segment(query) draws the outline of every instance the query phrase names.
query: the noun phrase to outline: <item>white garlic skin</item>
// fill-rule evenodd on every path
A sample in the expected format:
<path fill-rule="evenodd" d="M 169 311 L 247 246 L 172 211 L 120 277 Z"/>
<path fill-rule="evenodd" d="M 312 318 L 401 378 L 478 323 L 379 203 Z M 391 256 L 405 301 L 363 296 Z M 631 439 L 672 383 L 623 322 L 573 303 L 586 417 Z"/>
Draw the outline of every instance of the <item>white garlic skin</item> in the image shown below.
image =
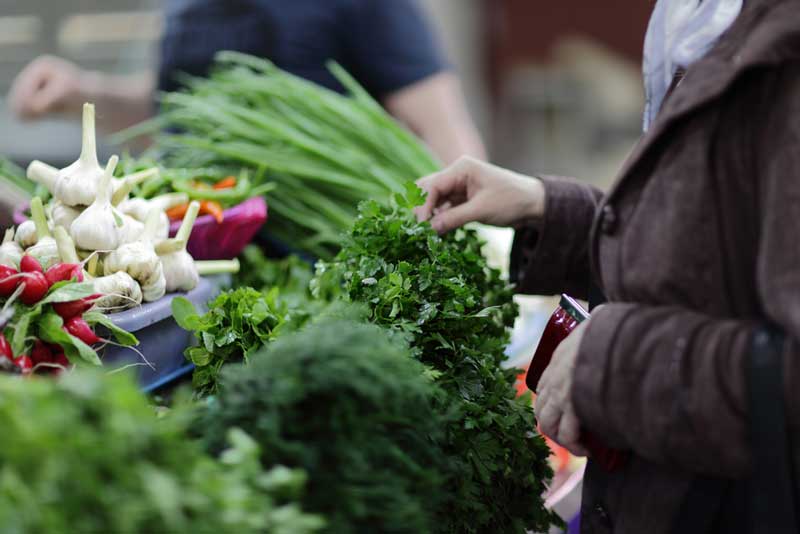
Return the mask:
<path fill-rule="evenodd" d="M 123 225 L 119 229 L 119 240 L 120 246 L 138 241 L 142 238 L 144 231 L 144 225 L 143 223 L 128 215 L 122 214 Z"/>
<path fill-rule="evenodd" d="M 92 280 L 96 292 L 103 295 L 103 296 L 95 301 L 94 308 L 101 311 L 114 312 L 130 308 L 141 304 L 143 297 L 141 289 L 139 285 L 131 276 L 124 272 L 117 272 L 107 276 L 96 278 Z"/>
<path fill-rule="evenodd" d="M 35 223 L 31 220 L 26 220 L 17 227 L 15 237 L 15 241 L 21 248 L 26 249 L 34 245 L 38 241 Z"/>
<path fill-rule="evenodd" d="M 19 264 L 23 253 L 22 249 L 18 243 L 14 241 L 10 241 L 0 245 L 0 265 L 4 265 L 16 268 L 19 268 Z"/>
<path fill-rule="evenodd" d="M 153 301 L 163 297 L 166 292 L 166 283 L 161 262 L 151 243 L 143 241 L 139 241 L 123 245 L 106 256 L 103 265 L 103 271 L 106 276 L 120 271 L 125 272 L 138 282 L 141 288 L 144 301 Z"/>
<path fill-rule="evenodd" d="M 117 248 L 120 242 L 118 226 L 114 215 L 114 210 L 109 203 L 94 203 L 83 211 L 79 217 L 70 225 L 70 234 L 79 249 L 94 251 L 99 250 L 103 251 Z M 122 215 L 117 215 L 122 221 Z"/>
<path fill-rule="evenodd" d="M 152 206 L 152 201 L 136 197 L 124 200 L 117 208 L 120 212 L 131 217 L 136 220 L 143 223 L 146 219 L 148 211 Z M 155 238 L 159 240 L 168 238 L 170 222 L 168 216 L 162 210 L 159 214 L 159 220 Z"/>
<path fill-rule="evenodd" d="M 52 226 L 61 226 L 68 230 L 71 226 L 72 222 L 79 217 L 81 211 L 73 207 L 67 205 L 59 201 L 55 201 L 49 209 L 49 216 Z"/>
<path fill-rule="evenodd" d="M 61 262 L 57 244 L 54 238 L 48 236 L 41 239 L 34 245 L 30 247 L 25 252 L 37 259 L 45 270 L 54 265 Z"/>
<path fill-rule="evenodd" d="M 190 254 L 184 250 L 174 252 L 160 256 L 163 267 L 163 270 L 166 281 L 166 291 L 169 293 L 177 291 L 189 292 L 199 284 L 199 275 L 195 266 L 194 261 Z"/>

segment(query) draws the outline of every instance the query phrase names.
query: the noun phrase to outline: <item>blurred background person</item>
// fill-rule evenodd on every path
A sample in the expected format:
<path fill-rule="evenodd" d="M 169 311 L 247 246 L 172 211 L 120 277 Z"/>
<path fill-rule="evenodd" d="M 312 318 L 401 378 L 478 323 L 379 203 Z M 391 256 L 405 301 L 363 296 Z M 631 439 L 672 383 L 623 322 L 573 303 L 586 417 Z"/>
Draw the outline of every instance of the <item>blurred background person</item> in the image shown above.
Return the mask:
<path fill-rule="evenodd" d="M 26 66 L 13 82 L 9 96 L 10 109 L 20 118 L 29 120 L 42 118 L 55 113 L 77 116 L 84 101 L 94 101 L 103 119 L 100 125 L 108 129 L 117 130 L 146 119 L 156 110 L 154 91 L 172 91 L 180 88 L 179 75 L 183 73 L 200 76 L 207 74 L 216 53 L 221 50 L 233 50 L 267 58 L 283 69 L 334 90 L 344 91 L 326 67 L 327 60 L 335 60 L 353 75 L 387 110 L 421 137 L 445 164 L 464 154 L 485 158 L 484 146 L 467 109 L 459 79 L 445 59 L 432 29 L 414 0 L 296 0 L 288 3 L 282 0 L 168 0 L 165 5 L 166 25 L 161 41 L 158 73 L 145 72 L 128 75 L 117 75 L 83 69 L 71 61 L 48 55 L 39 57 Z"/>

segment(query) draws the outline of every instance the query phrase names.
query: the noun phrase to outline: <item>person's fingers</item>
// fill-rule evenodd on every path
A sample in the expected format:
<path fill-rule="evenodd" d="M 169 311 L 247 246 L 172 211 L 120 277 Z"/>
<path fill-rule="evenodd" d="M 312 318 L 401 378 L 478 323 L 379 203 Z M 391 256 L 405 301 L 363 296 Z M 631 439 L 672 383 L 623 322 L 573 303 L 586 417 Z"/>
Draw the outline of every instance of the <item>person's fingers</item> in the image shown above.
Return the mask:
<path fill-rule="evenodd" d="M 31 95 L 28 106 L 29 112 L 35 115 L 40 115 L 59 110 L 68 92 L 68 87 L 64 80 L 54 77 L 45 80 L 39 89 Z"/>
<path fill-rule="evenodd" d="M 48 72 L 37 65 L 32 65 L 17 76 L 13 83 L 9 93 L 9 104 L 12 111 L 19 116 L 26 117 L 32 113 L 31 102 L 36 93 L 40 91 L 42 86 L 47 84 L 49 77 Z"/>
<path fill-rule="evenodd" d="M 555 440 L 557 435 L 562 415 L 560 409 L 555 405 L 558 404 L 547 400 L 544 405 L 537 414 L 538 424 L 542 434 Z"/>
<path fill-rule="evenodd" d="M 447 210 L 440 211 L 434 215 L 430 222 L 432 227 L 437 233 L 444 234 L 462 226 L 470 222 L 478 221 L 480 218 L 480 208 L 479 203 L 474 200 L 468 200 L 468 201 L 453 207 Z"/>
<path fill-rule="evenodd" d="M 579 446 L 580 436 L 580 424 L 575 414 L 572 410 L 568 409 L 563 412 L 560 420 L 556 438 L 559 443 L 563 446 L 569 448 L 573 446 Z"/>
<path fill-rule="evenodd" d="M 427 193 L 427 196 L 424 204 L 416 209 L 416 213 L 418 220 L 422 221 L 429 220 L 433 214 L 433 210 L 458 187 L 461 180 L 458 169 L 451 167 L 439 172 L 428 176 L 418 181 L 417 185 Z"/>

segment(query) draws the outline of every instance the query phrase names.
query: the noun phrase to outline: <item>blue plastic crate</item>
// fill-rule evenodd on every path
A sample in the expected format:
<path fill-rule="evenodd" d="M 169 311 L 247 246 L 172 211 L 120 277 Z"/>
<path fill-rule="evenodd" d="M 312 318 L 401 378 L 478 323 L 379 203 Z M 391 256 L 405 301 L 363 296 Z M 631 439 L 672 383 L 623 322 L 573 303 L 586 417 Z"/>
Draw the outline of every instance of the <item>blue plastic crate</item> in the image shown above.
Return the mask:
<path fill-rule="evenodd" d="M 128 348 L 109 345 L 105 347 L 102 360 L 107 368 L 119 368 L 128 365 L 134 365 L 142 389 L 147 392 L 157 389 L 191 372 L 193 366 L 185 359 L 183 352 L 193 341 L 193 334 L 180 328 L 172 317 L 171 302 L 176 296 L 184 296 L 193 303 L 198 310 L 205 311 L 208 301 L 218 293 L 220 287 L 206 278 L 201 278 L 196 288 L 188 293 L 176 293 L 170 294 L 155 302 L 147 303 L 137 308 L 109 315 L 114 324 L 136 335 L 140 343 L 137 348 L 152 366 L 145 365 L 140 355 Z M 107 332 L 102 332 L 102 327 L 98 327 L 102 336 L 107 336 Z"/>

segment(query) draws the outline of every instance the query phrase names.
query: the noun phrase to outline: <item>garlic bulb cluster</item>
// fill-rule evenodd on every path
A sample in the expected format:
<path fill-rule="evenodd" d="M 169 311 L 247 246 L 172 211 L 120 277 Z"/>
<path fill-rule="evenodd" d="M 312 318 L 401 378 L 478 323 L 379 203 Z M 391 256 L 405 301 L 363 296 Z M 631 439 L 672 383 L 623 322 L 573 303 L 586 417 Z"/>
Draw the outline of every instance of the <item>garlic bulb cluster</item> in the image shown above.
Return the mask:
<path fill-rule="evenodd" d="M 96 292 L 103 295 L 96 301 L 95 308 L 107 312 L 114 312 L 159 299 L 167 292 L 192 290 L 198 285 L 200 275 L 238 271 L 238 262 L 195 262 L 186 248 L 199 208 L 198 202 L 191 202 L 177 236 L 173 239 L 168 239 L 170 222 L 165 210 L 189 201 L 186 193 L 171 193 L 151 199 L 130 198 L 133 189 L 144 181 L 160 177 L 158 168 L 146 169 L 116 180 L 113 175 L 119 161 L 118 156 L 112 156 L 104 169 L 100 165 L 96 151 L 94 105 L 84 104 L 82 146 L 79 159 L 66 168 L 57 169 L 40 161 L 31 162 L 27 170 L 28 177 L 49 190 L 54 200 L 45 208 L 38 197 L 31 201 L 31 220 L 6 233 L 0 248 L 0 263 L 17 267 L 23 254 L 33 255 L 46 268 L 58 262 L 85 264 L 84 278 L 94 284 Z"/>

